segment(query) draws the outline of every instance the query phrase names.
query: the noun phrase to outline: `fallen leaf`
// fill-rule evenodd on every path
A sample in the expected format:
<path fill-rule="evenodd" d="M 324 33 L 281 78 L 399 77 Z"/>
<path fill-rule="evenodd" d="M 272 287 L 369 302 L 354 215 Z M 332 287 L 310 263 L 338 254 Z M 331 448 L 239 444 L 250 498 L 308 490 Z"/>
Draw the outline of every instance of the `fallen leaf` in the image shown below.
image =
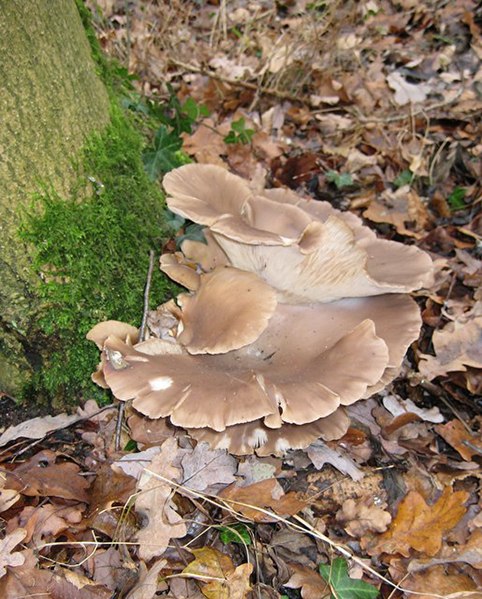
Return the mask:
<path fill-rule="evenodd" d="M 426 569 L 432 566 L 436 565 L 463 562 L 479 570 L 482 569 L 482 529 L 475 529 L 472 533 L 467 541 L 467 543 L 461 546 L 444 546 L 436 558 L 429 559 L 411 560 L 408 566 L 408 572 L 415 572 Z"/>
<path fill-rule="evenodd" d="M 323 578 L 329 585 L 332 591 L 332 596 L 347 599 L 368 599 L 377 597 L 379 593 L 377 588 L 361 580 L 351 578 L 348 574 L 348 566 L 346 560 L 342 558 L 336 558 L 329 564 L 320 564 L 319 569 L 320 573 Z"/>
<path fill-rule="evenodd" d="M 87 489 L 90 484 L 85 478 L 80 475 L 80 468 L 76 464 L 69 462 L 56 463 L 56 454 L 50 450 L 43 450 L 25 462 L 21 464 L 12 472 L 7 472 L 7 486 L 17 490 L 23 495 L 29 496 L 56 497 L 84 502 L 88 501 Z"/>
<path fill-rule="evenodd" d="M 474 455 L 482 455 L 482 444 L 481 440 L 470 433 L 467 430 L 459 420 L 455 419 L 446 423 L 446 424 L 435 427 L 436 432 L 459 453 L 462 458 L 467 461 L 470 461 Z"/>
<path fill-rule="evenodd" d="M 0 472 L 0 513 L 1 513 L 7 510 L 18 501 L 20 497 L 20 493 L 16 490 L 12 489 L 5 489 L 4 486 L 6 482 L 6 477 L 4 473 Z"/>
<path fill-rule="evenodd" d="M 306 452 L 316 469 L 320 470 L 327 463 L 329 463 L 341 472 L 350 476 L 353 480 L 358 481 L 362 479 L 364 474 L 348 456 L 341 455 L 341 451 L 335 450 L 320 442 L 316 442 L 309 446 Z"/>
<path fill-rule="evenodd" d="M 186 453 L 181 460 L 184 475 L 182 481 L 185 486 L 196 491 L 203 491 L 210 487 L 217 485 L 226 485 L 235 481 L 235 474 L 237 467 L 237 462 L 233 456 L 229 455 L 226 451 L 217 449 L 212 450 L 207 442 L 198 443 L 192 453 Z"/>
<path fill-rule="evenodd" d="M 451 597 L 457 598 L 466 597 L 480 598 L 480 593 L 471 593 L 471 591 L 477 591 L 477 586 L 473 580 L 468 576 L 462 573 L 454 572 L 449 573 L 444 566 L 436 566 L 423 572 L 414 574 L 404 581 L 403 586 L 408 589 L 417 593 L 417 599 L 437 599 L 444 596 L 447 599 Z"/>
<path fill-rule="evenodd" d="M 397 72 L 393 72 L 388 75 L 386 79 L 388 84 L 395 92 L 394 98 L 396 103 L 400 106 L 403 106 L 409 103 L 419 103 L 425 101 L 428 92 L 430 88 L 425 84 L 412 84 L 406 81 L 402 75 Z"/>
<path fill-rule="evenodd" d="M 176 481 L 180 479 L 180 470 L 171 464 L 176 457 L 178 449 L 177 440 L 169 437 L 162 445 L 160 454 L 156 455 L 141 476 L 137 488 L 138 493 L 135 505 L 135 511 L 145 519 L 146 523 L 136 536 L 139 543 L 139 557 L 147 562 L 154 557 L 162 555 L 167 547 L 171 538 L 180 538 L 186 535 L 187 531 L 186 524 L 176 511 L 172 498 L 172 487 L 156 474 L 168 479 Z"/>
<path fill-rule="evenodd" d="M 150 464 L 154 457 L 160 453 L 160 448 L 155 446 L 146 449 L 140 452 L 125 455 L 112 464 L 114 470 L 122 471 L 125 475 L 135 479 L 139 479 L 145 468 Z"/>
<path fill-rule="evenodd" d="M 373 504 L 373 499 L 371 505 L 352 499 L 347 499 L 343 504 L 341 509 L 336 515 L 336 521 L 342 523 L 347 533 L 351 536 L 360 538 L 369 532 L 374 532 L 381 533 L 386 531 L 392 519 L 390 514 L 385 510 Z"/>
<path fill-rule="evenodd" d="M 156 445 L 160 445 L 169 437 L 173 436 L 174 432 L 174 428 L 169 426 L 166 418 L 150 419 L 139 414 L 134 414 L 128 418 L 128 424 L 130 431 L 130 437 L 139 444 L 152 446 Z"/>
<path fill-rule="evenodd" d="M 24 563 L 25 559 L 23 555 L 19 552 L 13 552 L 16 546 L 26 537 L 27 533 L 26 529 L 18 528 L 4 537 L 0 542 L 0 578 L 4 576 L 7 572 L 6 568 L 9 566 L 11 567 L 20 566 Z"/>
<path fill-rule="evenodd" d="M 169 594 L 166 596 L 171 599 L 203 599 L 204 595 L 199 590 L 199 584 L 194 579 L 178 578 L 172 578 L 169 582 Z"/>
<path fill-rule="evenodd" d="M 186 153 L 195 158 L 197 163 L 212 164 L 216 164 L 222 166 L 226 166 L 221 156 L 226 154 L 227 149 L 224 138 L 229 129 L 229 125 L 219 130 L 212 119 L 205 119 L 192 135 L 183 134 L 183 149 Z"/>
<path fill-rule="evenodd" d="M 435 357 L 425 354 L 420 354 L 419 371 L 423 376 L 430 380 L 453 371 L 466 371 L 467 367 L 482 368 L 482 316 L 474 316 L 466 322 L 458 321 L 451 322 L 442 329 L 434 332 L 432 339 Z"/>
<path fill-rule="evenodd" d="M 301 597 L 304 599 L 322 599 L 325 597 L 329 597 L 331 593 L 330 588 L 317 571 L 314 570 L 307 567 L 289 563 L 288 567 L 290 571 L 291 578 L 282 586 L 293 589 L 301 589 Z"/>
<path fill-rule="evenodd" d="M 0 447 L 20 438 L 35 439 L 41 439 L 49 433 L 66 427 L 80 420 L 80 416 L 74 415 L 60 414 L 56 416 L 37 417 L 17 425 L 8 428 L 0 437 Z"/>
<path fill-rule="evenodd" d="M 140 562 L 139 569 L 139 578 L 136 584 L 127 595 L 126 599 L 152 599 L 157 596 L 158 584 L 158 579 L 159 573 L 167 564 L 167 560 L 158 560 L 149 568 L 147 568 L 144 562 Z"/>
<path fill-rule="evenodd" d="M 79 509 L 69 506 L 65 507 L 61 507 L 50 504 L 46 504 L 38 507 L 27 506 L 13 519 L 8 522 L 8 528 L 17 527 L 23 528 L 26 532 L 25 539 L 25 543 L 32 541 L 35 546 L 38 546 L 48 538 L 50 539 L 54 538 L 62 532 L 79 523 L 82 521 L 82 513 Z"/>
<path fill-rule="evenodd" d="M 400 503 L 397 513 L 388 531 L 377 537 L 369 545 L 367 549 L 370 555 L 385 553 L 392 555 L 399 553 L 406 557 L 410 557 L 410 548 L 433 557 L 441 548 L 443 536 L 455 526 L 466 512 L 464 504 L 470 495 L 464 491 L 453 492 L 450 487 L 446 487 L 437 502 L 430 506 L 418 492 L 414 491 L 409 492 Z"/>
<path fill-rule="evenodd" d="M 241 513 L 249 519 L 258 522 L 268 522 L 277 521 L 277 519 L 261 510 L 272 509 L 277 515 L 290 516 L 295 514 L 308 505 L 300 497 L 297 493 L 290 492 L 285 495 L 281 487 L 276 479 L 272 478 L 261 481 L 248 486 L 240 487 L 234 484 L 227 487 L 218 494 L 218 497 L 227 500 L 227 504 L 237 511 Z"/>
<path fill-rule="evenodd" d="M 231 558 L 214 548 L 206 547 L 196 550 L 191 550 L 196 559 L 183 570 L 182 574 L 186 576 L 192 576 L 207 583 L 203 586 L 202 591 L 203 595 L 209 599 L 244 599 L 251 589 L 249 578 L 252 572 L 253 568 L 252 564 L 246 563 L 235 568 Z"/>
<path fill-rule="evenodd" d="M 412 400 L 408 398 L 404 400 L 394 395 L 389 394 L 383 398 L 383 405 L 393 416 L 397 417 L 409 413 L 417 415 L 420 418 L 425 421 L 435 423 L 440 423 L 444 421 L 444 418 L 437 406 L 435 406 L 429 409 L 425 408 L 419 408 Z"/>
<path fill-rule="evenodd" d="M 380 223 L 387 223 L 393 225 L 399 234 L 418 238 L 422 237 L 422 232 L 428 221 L 427 211 L 416 191 L 412 189 L 406 184 L 395 191 L 386 190 L 381 194 L 379 199 L 373 199 L 370 203 L 369 207 L 363 212 L 363 216 L 373 222 Z M 414 227 L 410 228 L 408 223 L 414 223 Z"/>

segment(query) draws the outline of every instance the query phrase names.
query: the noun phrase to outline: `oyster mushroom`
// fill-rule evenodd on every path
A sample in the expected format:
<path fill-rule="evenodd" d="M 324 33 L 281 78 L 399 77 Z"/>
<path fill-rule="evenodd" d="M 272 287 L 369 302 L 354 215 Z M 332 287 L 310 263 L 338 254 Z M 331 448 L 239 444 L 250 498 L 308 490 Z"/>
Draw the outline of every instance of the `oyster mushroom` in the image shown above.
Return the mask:
<path fill-rule="evenodd" d="M 226 255 L 229 262 L 234 267 L 256 273 L 279 292 L 279 300 L 290 303 L 311 302 L 330 302 L 341 298 L 407 292 L 430 284 L 432 279 L 431 258 L 416 247 L 379 239 L 354 216 L 334 210 L 329 204 L 309 202 L 285 190 L 271 190 L 255 196 L 246 182 L 217 166 L 190 164 L 165 175 L 164 186 L 170 196 L 167 200 L 170 209 L 198 223 L 207 225 L 214 239 Z"/>
<path fill-rule="evenodd" d="M 112 336 L 105 341 L 103 372 L 107 383 L 116 397 L 122 400 L 134 400 L 133 407 L 150 418 L 169 417 L 173 424 L 192 430 L 193 437 L 204 439 L 217 446 L 228 446 L 233 453 L 245 453 L 259 447 L 259 452 L 280 452 L 281 448 L 305 446 L 320 435 L 326 438 L 338 438 L 346 429 L 346 418 L 341 414 L 334 416 L 341 406 L 355 402 L 383 377 L 387 368 L 401 360 L 407 346 L 418 333 L 420 318 L 416 304 L 406 296 L 392 295 L 354 300 L 346 300 L 335 303 L 298 306 L 278 304 L 264 332 L 253 342 L 239 349 L 215 355 L 189 355 L 189 347 L 153 339 L 133 347 Z"/>
<path fill-rule="evenodd" d="M 355 215 L 341 213 L 325 203 L 310 202 L 287 190 L 268 190 L 255 194 L 245 181 L 217 167 L 206 165 L 187 165 L 169 173 L 164 179 L 170 210 L 205 226 L 206 244 L 185 240 L 179 253 L 161 256 L 161 269 L 190 291 L 163 305 L 150 320 L 156 337 L 133 346 L 115 334 L 103 338 L 102 372 L 107 384 L 119 400 L 133 400 L 133 407 L 150 418 L 169 418 L 172 424 L 187 429 L 193 437 L 240 454 L 255 452 L 262 455 L 305 447 L 318 437 L 330 440 L 342 437 L 349 424 L 343 408 L 379 390 L 395 376 L 408 346 L 418 336 L 421 320 L 417 304 L 404 293 L 431 282 L 431 261 L 427 255 L 416 248 L 378 239 Z"/>

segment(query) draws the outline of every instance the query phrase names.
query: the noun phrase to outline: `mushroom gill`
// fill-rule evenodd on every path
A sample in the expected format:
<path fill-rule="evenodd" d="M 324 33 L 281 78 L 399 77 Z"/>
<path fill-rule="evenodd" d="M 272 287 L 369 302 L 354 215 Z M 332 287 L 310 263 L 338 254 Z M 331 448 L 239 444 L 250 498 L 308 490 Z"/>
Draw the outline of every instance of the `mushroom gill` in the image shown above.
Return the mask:
<path fill-rule="evenodd" d="M 379 239 L 353 214 L 339 212 L 326 203 L 306 200 L 287 190 L 270 190 L 256 194 L 251 191 L 247 182 L 217 166 L 189 164 L 170 172 L 164 177 L 164 187 L 169 195 L 167 202 L 170 209 L 198 223 L 207 225 L 212 236 L 234 267 L 256 273 L 279 292 L 279 301 L 290 303 L 311 302 L 328 302 L 343 298 L 407 292 L 432 284 L 432 269 L 430 256 L 416 247 Z M 233 188 L 237 201 L 233 201 L 231 194 Z"/>
<path fill-rule="evenodd" d="M 161 256 L 161 270 L 189 290 L 159 307 L 150 317 L 150 339 L 136 345 L 124 342 L 120 333 L 103 328 L 102 375 L 115 396 L 122 401 L 133 400 L 133 408 L 150 418 L 169 418 L 172 424 L 187 429 L 194 438 L 237 454 L 279 454 L 291 448 L 303 448 L 319 437 L 328 440 L 341 438 L 350 424 L 343 408 L 381 389 L 395 377 L 408 346 L 418 337 L 421 321 L 418 307 L 406 293 L 431 282 L 431 258 L 415 247 L 378 239 L 355 215 L 341 213 L 326 203 L 309 201 L 288 190 L 252 191 L 246 181 L 211 165 L 187 165 L 169 173 L 164 179 L 170 210 L 205 226 L 205 243 L 185 240 L 179 253 Z"/>

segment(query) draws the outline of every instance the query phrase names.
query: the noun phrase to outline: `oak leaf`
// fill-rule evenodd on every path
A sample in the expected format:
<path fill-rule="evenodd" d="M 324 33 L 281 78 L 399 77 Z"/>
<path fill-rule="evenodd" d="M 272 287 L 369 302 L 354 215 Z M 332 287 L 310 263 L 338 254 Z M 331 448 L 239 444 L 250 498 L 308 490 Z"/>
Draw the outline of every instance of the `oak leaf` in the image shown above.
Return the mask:
<path fill-rule="evenodd" d="M 297 493 L 291 492 L 284 494 L 283 490 L 276 479 L 271 478 L 243 487 L 239 487 L 234 484 L 227 487 L 220 492 L 218 496 L 223 499 L 228 500 L 227 503 L 246 517 L 251 520 L 258 522 L 262 521 L 264 522 L 277 521 L 277 519 L 267 514 L 262 510 L 271 509 L 278 515 L 287 516 L 294 515 L 306 507 L 306 503 Z"/>
<path fill-rule="evenodd" d="M 195 550 L 191 550 L 196 559 L 188 565 L 182 572 L 183 575 L 203 580 L 207 582 L 201 590 L 204 596 L 210 599 L 244 599 L 251 589 L 249 578 L 253 569 L 253 565 L 248 563 L 235 567 L 230 557 L 213 548 L 207 547 Z"/>
<path fill-rule="evenodd" d="M 11 533 L 6 535 L 5 538 L 0 541 L 0 577 L 5 576 L 7 566 L 15 567 L 16 566 L 21 566 L 24 562 L 24 558 L 20 552 L 13 552 L 13 550 L 25 537 L 27 533 L 26 529 L 19 528 Z"/>
<path fill-rule="evenodd" d="M 290 563 L 288 565 L 291 575 L 290 579 L 282 586 L 292 589 L 301 589 L 301 597 L 304 599 L 320 599 L 329 596 L 331 592 L 328 585 L 323 579 L 318 572 L 310 568 L 296 564 Z"/>
<path fill-rule="evenodd" d="M 414 549 L 429 556 L 434 556 L 441 549 L 443 535 L 452 529 L 459 521 L 467 510 L 463 505 L 470 495 L 464 491 L 453 492 L 450 487 L 446 487 L 443 493 L 433 506 L 427 505 L 422 495 L 415 491 L 409 492 L 400 503 L 397 514 L 389 529 L 370 544 L 367 550 L 370 555 L 385 553 L 393 555 L 399 553 L 406 557 L 410 556 L 410 550 Z"/>
<path fill-rule="evenodd" d="M 139 544 L 139 557 L 147 562 L 154 557 L 162 555 L 166 548 L 171 538 L 180 538 L 186 535 L 187 530 L 185 522 L 176 511 L 172 498 L 172 490 L 171 485 L 162 479 L 179 480 L 181 471 L 171 464 L 177 455 L 178 447 L 176 439 L 170 438 L 163 443 L 160 452 L 151 462 L 142 475 L 138 484 L 139 493 L 135 503 L 135 510 L 144 517 L 147 522 L 137 535 L 137 540 Z"/>

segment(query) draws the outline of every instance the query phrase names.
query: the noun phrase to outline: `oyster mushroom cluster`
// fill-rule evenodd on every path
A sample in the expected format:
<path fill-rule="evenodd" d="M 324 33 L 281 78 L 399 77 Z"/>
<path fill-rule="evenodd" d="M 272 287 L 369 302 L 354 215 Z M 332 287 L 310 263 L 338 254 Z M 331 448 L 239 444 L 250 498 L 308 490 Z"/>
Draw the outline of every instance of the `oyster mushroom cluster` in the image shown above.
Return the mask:
<path fill-rule="evenodd" d="M 172 424 L 186 429 L 195 438 L 237 454 L 280 454 L 291 448 L 304 448 L 316 439 L 332 440 L 342 437 L 350 424 L 343 408 L 378 391 L 396 376 L 408 345 L 418 337 L 421 321 L 417 305 L 406 293 L 432 283 L 431 257 L 415 247 L 380 239 L 353 214 L 337 211 L 327 203 L 304 199 L 286 189 L 253 191 L 246 181 L 217 166 L 190 164 L 168 173 L 164 179 L 169 210 L 202 226 L 206 243 L 184 240 L 180 252 L 161 256 L 161 270 L 189 291 L 162 305 L 150 318 L 151 338 L 137 344 L 135 329 L 120 323 L 100 323 L 88 334 L 102 349 L 102 364 L 94 380 L 109 387 L 119 400 L 133 400 L 133 408 L 150 418 L 169 418 Z"/>

